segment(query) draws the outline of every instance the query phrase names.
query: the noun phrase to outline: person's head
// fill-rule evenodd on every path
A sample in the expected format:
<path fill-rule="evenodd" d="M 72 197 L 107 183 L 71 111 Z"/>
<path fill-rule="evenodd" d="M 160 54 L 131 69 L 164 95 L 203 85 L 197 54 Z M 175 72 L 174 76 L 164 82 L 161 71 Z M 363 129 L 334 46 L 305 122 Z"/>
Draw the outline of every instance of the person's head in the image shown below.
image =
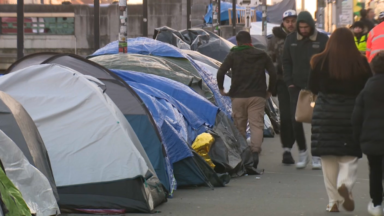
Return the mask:
<path fill-rule="evenodd" d="M 373 20 L 375 18 L 375 14 L 374 10 L 369 8 L 368 10 L 367 8 L 367 19 Z"/>
<path fill-rule="evenodd" d="M 364 30 L 365 27 L 363 22 L 359 21 L 355 22 L 352 26 L 352 29 L 355 35 L 356 34 L 362 34 Z"/>
<path fill-rule="evenodd" d="M 378 17 L 378 22 L 380 23 L 384 21 L 384 11 L 380 12 L 380 13 Z"/>
<path fill-rule="evenodd" d="M 384 74 L 384 50 L 376 54 L 374 58 L 372 60 L 370 64 L 372 70 L 374 74 Z"/>
<path fill-rule="evenodd" d="M 303 11 L 299 13 L 296 26 L 298 33 L 304 37 L 308 37 L 312 35 L 315 30 L 315 22 L 312 17 L 312 16 L 309 12 L 305 11 Z"/>
<path fill-rule="evenodd" d="M 295 10 L 288 10 L 284 12 L 283 17 L 283 26 L 287 32 L 288 31 L 290 33 L 294 32 L 296 28 L 296 26 L 297 14 Z"/>
<path fill-rule="evenodd" d="M 236 36 L 237 45 L 242 46 L 240 45 L 251 44 L 252 42 L 252 41 L 250 33 L 246 31 L 240 31 Z"/>
<path fill-rule="evenodd" d="M 321 53 L 313 56 L 311 60 L 311 67 L 314 68 L 320 64 L 321 64 L 322 69 L 327 70 L 330 74 L 330 76 L 336 79 L 343 80 L 349 79 L 358 76 L 363 73 L 368 73 L 369 71 L 365 66 L 364 59 L 362 55 L 355 45 L 354 37 L 351 31 L 347 28 L 337 28 L 332 34 L 326 45 L 325 50 Z M 323 68 L 325 60 L 328 62 L 328 68 Z"/>

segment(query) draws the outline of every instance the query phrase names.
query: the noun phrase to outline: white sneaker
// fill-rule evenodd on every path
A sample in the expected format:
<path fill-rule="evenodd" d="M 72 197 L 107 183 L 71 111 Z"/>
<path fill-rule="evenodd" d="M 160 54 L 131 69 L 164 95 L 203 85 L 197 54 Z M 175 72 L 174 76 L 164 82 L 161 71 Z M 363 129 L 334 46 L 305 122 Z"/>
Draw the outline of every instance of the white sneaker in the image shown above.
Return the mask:
<path fill-rule="evenodd" d="M 299 159 L 297 165 L 296 163 L 296 168 L 299 169 L 304 169 L 309 162 L 309 159 L 307 151 L 303 152 L 300 152 L 299 155 Z"/>
<path fill-rule="evenodd" d="M 321 161 L 320 157 L 312 157 L 312 169 L 315 170 L 320 170 L 322 167 Z"/>
<path fill-rule="evenodd" d="M 383 216 L 384 212 L 383 214 L 383 209 L 381 205 L 375 207 L 371 201 L 368 205 L 368 212 L 373 216 Z"/>

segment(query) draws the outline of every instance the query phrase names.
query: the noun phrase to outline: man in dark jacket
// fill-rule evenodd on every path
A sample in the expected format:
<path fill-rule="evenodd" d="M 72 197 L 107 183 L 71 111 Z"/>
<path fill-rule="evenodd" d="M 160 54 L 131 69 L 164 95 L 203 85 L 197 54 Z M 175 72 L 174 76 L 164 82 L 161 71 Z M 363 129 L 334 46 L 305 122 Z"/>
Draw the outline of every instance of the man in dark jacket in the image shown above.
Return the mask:
<path fill-rule="evenodd" d="M 218 71 L 217 76 L 218 85 L 221 94 L 231 97 L 232 103 L 232 110 L 235 125 L 242 135 L 246 137 L 247 122 L 249 121 L 251 133 L 251 140 L 250 147 L 253 154 L 254 164 L 253 168 L 257 168 L 258 162 L 258 157 L 260 152 L 263 139 L 264 119 L 264 113 L 266 98 L 270 96 L 275 88 L 276 80 L 276 72 L 272 61 L 266 52 L 253 47 L 250 34 L 246 31 L 242 31 L 237 34 L 236 38 L 238 46 L 233 47 L 221 66 Z M 232 68 L 231 89 L 225 94 L 223 86 L 225 75 Z M 269 88 L 267 89 L 265 69 L 269 74 Z"/>
<path fill-rule="evenodd" d="M 291 154 L 291 150 L 295 142 L 295 138 L 293 129 L 291 108 L 289 91 L 287 86 L 283 79 L 282 59 L 285 39 L 286 39 L 287 35 L 295 31 L 296 27 L 296 23 L 297 15 L 296 11 L 292 10 L 284 11 L 283 17 L 283 21 L 280 27 L 274 27 L 272 31 L 273 35 L 268 42 L 268 52 L 270 56 L 276 65 L 277 75 L 277 82 L 276 87 L 279 104 L 280 118 L 280 136 L 281 140 L 284 150 L 282 163 L 288 165 L 294 164 L 295 162 Z"/>
<path fill-rule="evenodd" d="M 287 36 L 284 46 L 283 57 L 283 63 L 284 79 L 289 90 L 291 105 L 292 118 L 295 136 L 295 139 L 298 145 L 300 151 L 298 164 L 296 164 L 297 168 L 301 169 L 305 168 L 309 161 L 304 131 L 302 123 L 296 122 L 295 117 L 297 103 L 300 91 L 307 88 L 309 74 L 311 70 L 310 61 L 312 56 L 321 52 L 325 49 L 326 44 L 328 40 L 328 35 L 318 32 L 315 27 L 315 23 L 310 13 L 305 10 L 298 15 L 296 27 L 298 31 Z M 315 169 L 321 169 L 321 165 L 320 158 L 316 157 L 312 157 L 312 167 Z"/>
<path fill-rule="evenodd" d="M 356 140 L 360 142 L 361 149 L 364 154 L 366 154 L 368 159 L 370 172 L 369 174 L 370 194 L 372 201 L 369 203 L 368 210 L 372 215 L 383 215 L 382 200 L 383 202 L 383 191 L 382 180 L 383 166 L 382 162 L 384 158 L 384 108 L 384 98 L 382 95 L 384 91 L 384 51 L 380 51 L 373 59 L 371 63 L 371 67 L 374 73 L 373 77 L 369 79 L 364 88 L 360 93 L 356 100 L 352 118 L 352 122 L 353 130 Z"/>

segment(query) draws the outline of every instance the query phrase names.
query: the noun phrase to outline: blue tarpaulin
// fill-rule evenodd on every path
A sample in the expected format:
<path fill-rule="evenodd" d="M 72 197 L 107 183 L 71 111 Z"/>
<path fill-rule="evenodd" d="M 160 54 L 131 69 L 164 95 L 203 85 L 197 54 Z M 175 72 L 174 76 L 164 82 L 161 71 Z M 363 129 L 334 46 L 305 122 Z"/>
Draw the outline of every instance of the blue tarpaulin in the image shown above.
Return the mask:
<path fill-rule="evenodd" d="M 221 10 L 220 19 L 221 21 L 225 21 L 229 20 L 229 18 L 228 9 L 232 9 L 232 3 L 225 2 L 221 2 Z M 212 22 L 212 5 L 211 3 L 208 7 L 208 9 L 207 13 L 204 18 L 206 22 L 211 24 Z M 261 21 L 262 19 L 262 12 L 260 11 L 256 11 L 256 19 L 257 21 Z M 245 11 L 245 7 L 242 7 L 237 5 L 236 7 L 238 16 L 240 16 L 240 11 L 239 13 L 238 9 L 244 9 Z M 251 9 L 255 9 L 255 7 L 251 7 Z"/>
<path fill-rule="evenodd" d="M 216 78 L 212 76 L 209 72 L 205 71 L 195 63 L 193 59 L 181 52 L 178 48 L 166 43 L 147 38 L 137 38 L 133 39 L 128 39 L 128 52 L 136 54 L 151 55 L 163 57 L 167 57 L 184 58 L 189 60 L 193 67 L 197 70 L 199 74 L 207 85 L 210 88 L 214 95 L 217 105 L 227 116 L 231 118 L 231 102 L 229 97 L 225 97 L 220 94 L 217 84 Z M 118 53 L 118 43 L 119 42 L 115 41 L 98 50 L 93 54 L 91 56 L 105 55 Z"/>
<path fill-rule="evenodd" d="M 182 144 L 192 145 L 197 135 L 206 131 L 208 127 L 214 126 L 218 109 L 209 102 L 196 93 L 176 82 L 162 77 L 135 72 L 116 70 L 112 70 L 132 87 L 140 96 L 150 111 L 159 129 L 163 135 L 165 145 L 171 162 L 174 163 L 188 156 L 186 155 L 173 155 L 176 149 L 181 148 L 181 150 L 176 150 L 176 152 L 184 152 Z M 164 123 L 172 127 L 174 131 L 177 135 L 179 139 L 175 139 L 172 131 L 161 131 Z M 169 92 L 179 98 L 184 98 L 182 103 L 165 92 Z M 166 137 L 172 137 L 166 142 Z M 148 83 L 155 83 L 149 87 Z M 179 142 L 183 139 L 183 143 Z M 184 87 L 184 89 L 179 88 Z"/>
<path fill-rule="evenodd" d="M 150 55 L 166 57 L 185 58 L 187 57 L 182 53 L 174 46 L 155 40 L 147 38 L 141 37 L 137 37 L 139 38 L 134 38 L 128 39 L 128 52 L 134 54 Z M 101 55 L 114 54 L 118 54 L 118 41 L 114 41 L 99 49 L 88 57 L 92 57 Z"/>
<path fill-rule="evenodd" d="M 126 82 L 134 82 L 144 84 L 160 90 L 173 98 L 187 107 L 191 110 L 200 118 L 211 127 L 215 124 L 215 120 L 219 108 L 215 106 L 206 99 L 195 92 L 183 84 L 173 80 L 166 78 L 154 75 L 149 74 L 126 71 L 118 70 L 111 70 L 119 76 Z"/>

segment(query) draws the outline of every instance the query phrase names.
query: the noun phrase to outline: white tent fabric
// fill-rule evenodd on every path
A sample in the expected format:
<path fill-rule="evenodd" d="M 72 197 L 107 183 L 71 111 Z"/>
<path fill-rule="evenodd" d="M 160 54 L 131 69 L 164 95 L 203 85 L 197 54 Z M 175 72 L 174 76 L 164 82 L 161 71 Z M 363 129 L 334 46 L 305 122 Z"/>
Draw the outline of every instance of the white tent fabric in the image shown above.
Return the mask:
<path fill-rule="evenodd" d="M 49 154 L 57 187 L 100 182 L 107 182 L 144 176 L 148 170 L 146 163 L 132 142 L 123 115 L 112 101 L 94 81 L 89 81 L 87 77 L 71 69 L 57 65 L 39 65 L 26 68 L 7 75 L 0 78 L 0 88 L 20 102 L 31 116 L 37 126 L 46 145 Z"/>
<path fill-rule="evenodd" d="M 40 171 L 30 164 L 20 149 L 4 132 L 0 130 L 0 159 L 4 167 L 7 176 L 20 191 L 32 214 L 36 214 L 36 216 L 46 216 L 55 215 L 60 213 L 53 191 L 48 180 Z"/>

